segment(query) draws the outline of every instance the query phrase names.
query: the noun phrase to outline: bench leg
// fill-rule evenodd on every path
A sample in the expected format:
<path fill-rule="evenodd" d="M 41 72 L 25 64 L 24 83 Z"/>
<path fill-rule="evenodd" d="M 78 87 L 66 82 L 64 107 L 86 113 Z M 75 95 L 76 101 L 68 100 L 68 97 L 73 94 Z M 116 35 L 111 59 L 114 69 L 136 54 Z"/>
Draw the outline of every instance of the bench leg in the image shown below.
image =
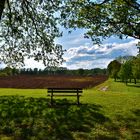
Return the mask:
<path fill-rule="evenodd" d="M 79 100 L 79 96 L 80 97 L 78 93 L 77 94 L 77 104 L 79 105 L 80 104 Z"/>
<path fill-rule="evenodd" d="M 53 93 L 51 96 L 51 105 L 53 105 Z"/>

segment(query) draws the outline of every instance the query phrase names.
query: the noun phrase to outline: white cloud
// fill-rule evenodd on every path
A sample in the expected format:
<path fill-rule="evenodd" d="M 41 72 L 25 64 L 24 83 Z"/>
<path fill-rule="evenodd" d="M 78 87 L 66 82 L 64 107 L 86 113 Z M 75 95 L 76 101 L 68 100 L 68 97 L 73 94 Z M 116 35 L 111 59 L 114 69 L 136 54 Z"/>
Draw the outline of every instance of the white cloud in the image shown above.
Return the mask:
<path fill-rule="evenodd" d="M 107 43 L 100 46 L 96 45 L 90 46 L 89 44 L 87 45 L 82 45 L 78 47 L 74 47 L 69 49 L 68 50 L 66 54 L 66 64 L 68 68 L 92 68 L 99 67 L 103 68 L 107 67 L 108 63 L 114 59 L 119 56 L 132 55 L 134 55 L 134 57 L 137 53 L 137 49 L 136 45 L 138 41 L 139 40 L 132 40 L 126 43 Z"/>
<path fill-rule="evenodd" d="M 25 67 L 23 68 L 30 68 L 34 69 L 35 68 L 44 69 L 45 67 L 43 63 L 35 61 L 34 59 L 26 59 L 25 62 Z"/>

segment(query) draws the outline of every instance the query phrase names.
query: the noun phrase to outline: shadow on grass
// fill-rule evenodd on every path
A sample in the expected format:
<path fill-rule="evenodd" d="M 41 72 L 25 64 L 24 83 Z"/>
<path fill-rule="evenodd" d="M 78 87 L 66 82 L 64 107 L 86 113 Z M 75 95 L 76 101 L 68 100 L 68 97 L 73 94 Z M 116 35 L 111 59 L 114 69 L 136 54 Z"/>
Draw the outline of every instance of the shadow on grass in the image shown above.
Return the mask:
<path fill-rule="evenodd" d="M 95 124 L 102 124 L 107 121 L 109 121 L 109 119 L 103 115 L 100 111 L 102 107 L 97 105 L 83 104 L 79 106 L 75 105 L 71 105 L 74 103 L 72 101 L 64 100 L 56 100 L 57 104 L 56 106 L 50 107 L 49 103 L 50 101 L 49 99 L 41 98 L 25 98 L 21 96 L 1 96 L 0 99 L 0 135 L 5 135 L 17 140 L 33 139 L 42 140 L 62 140 L 64 139 L 68 140 L 72 140 L 74 139 L 73 134 L 75 132 L 89 133 L 92 127 L 93 129 Z"/>
<path fill-rule="evenodd" d="M 50 100 L 43 98 L 25 98 L 21 96 L 1 96 L 0 99 L 0 139 L 4 136 L 9 137 L 14 140 L 55 140 L 73 140 L 78 139 L 87 140 L 107 140 L 128 139 L 140 139 L 140 129 L 139 131 L 140 123 L 140 109 L 134 110 L 133 109 L 132 113 L 127 116 L 120 115 L 116 115 L 115 123 L 113 122 L 102 113 L 102 106 L 93 104 L 82 104 L 78 106 L 72 101 L 64 99 L 63 100 L 55 99 L 54 106 L 50 106 Z"/>
<path fill-rule="evenodd" d="M 135 109 L 137 110 L 131 110 L 131 113 L 127 114 L 129 115 L 124 116 L 120 115 L 116 115 L 116 117 L 119 123 L 116 125 L 118 125 L 118 129 L 120 133 L 120 135 L 122 138 L 134 140 L 139 140 L 140 138 L 140 109 Z"/>
<path fill-rule="evenodd" d="M 140 109 L 136 109 L 138 110 L 131 111 L 138 117 L 139 117 L 140 120 Z"/>
<path fill-rule="evenodd" d="M 127 86 L 132 87 L 140 88 L 140 83 L 139 85 L 135 84 L 131 85 L 133 84 L 129 85 L 131 84 L 127 84 Z"/>
<path fill-rule="evenodd" d="M 140 88 L 140 82 L 137 81 L 136 85 L 134 82 L 129 82 L 128 81 L 127 86 L 132 87 Z M 120 81 L 122 80 L 118 80 L 114 82 L 122 83 L 126 84 L 127 83 Z"/>

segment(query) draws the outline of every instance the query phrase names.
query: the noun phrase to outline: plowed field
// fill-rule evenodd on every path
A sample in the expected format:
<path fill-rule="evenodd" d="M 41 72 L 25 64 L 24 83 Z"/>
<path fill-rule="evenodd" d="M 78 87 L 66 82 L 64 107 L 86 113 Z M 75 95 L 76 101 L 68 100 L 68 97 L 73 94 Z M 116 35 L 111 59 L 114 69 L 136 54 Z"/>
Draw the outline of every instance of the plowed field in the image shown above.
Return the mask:
<path fill-rule="evenodd" d="M 21 76 L 4 77 L 0 77 L 0 88 L 18 88 L 31 89 L 38 88 L 43 89 L 41 88 L 55 87 L 59 88 L 63 87 L 72 88 L 78 88 L 76 87 L 83 88 L 89 88 L 97 85 L 103 82 L 107 79 L 107 76 L 95 76 L 91 77 L 75 76 L 36 76 L 20 75 Z"/>

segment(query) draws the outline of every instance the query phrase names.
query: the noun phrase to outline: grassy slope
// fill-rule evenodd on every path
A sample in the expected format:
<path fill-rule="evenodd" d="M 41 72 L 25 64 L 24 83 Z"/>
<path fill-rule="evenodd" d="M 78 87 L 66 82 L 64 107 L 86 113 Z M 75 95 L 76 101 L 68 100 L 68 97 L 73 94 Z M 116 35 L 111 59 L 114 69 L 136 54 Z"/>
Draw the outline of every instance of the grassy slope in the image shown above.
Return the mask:
<path fill-rule="evenodd" d="M 26 140 L 30 137 L 33 139 L 37 138 L 44 139 L 44 137 L 48 137 L 48 139 L 74 139 L 79 140 L 84 139 L 82 140 L 107 139 L 122 139 L 127 140 L 125 139 L 135 140 L 140 139 L 140 88 L 136 87 L 126 86 L 125 84 L 117 82 L 113 82 L 112 80 L 109 80 L 104 83 L 92 89 L 84 90 L 83 96 L 81 98 L 82 105 L 79 107 L 71 105 L 68 105 L 69 100 L 62 100 L 56 99 L 58 106 L 51 109 L 48 104 L 49 99 L 44 99 L 46 96 L 46 90 L 36 89 L 37 90 L 6 89 L 0 89 L 0 95 L 20 95 L 28 97 L 39 97 L 36 99 L 26 99 L 25 102 L 33 111 L 36 106 L 37 110 L 41 110 L 38 118 L 36 111 L 32 114 L 33 113 L 24 113 L 29 115 L 27 117 L 23 117 L 20 123 L 25 120 L 30 118 L 35 118 L 36 121 L 37 122 L 31 125 L 27 120 L 27 125 L 30 130 L 35 133 L 32 136 L 26 133 L 21 126 L 17 127 L 18 121 L 17 123 L 15 117 L 8 120 L 10 124 L 13 120 L 16 124 L 12 129 L 14 129 L 14 132 L 11 132 L 9 138 L 14 139 L 13 134 L 17 137 L 25 137 Z M 6 98 L 2 97 L 0 105 L 0 112 L 3 118 L 3 122 L 6 118 L 6 116 L 2 115 L 2 111 L 7 104 L 1 102 Z M 0 121 L 0 122 L 3 127 L 0 128 L 0 133 L 2 137 L 8 135 L 6 130 L 4 129 L 5 123 Z M 16 109 L 15 105 L 11 108 L 18 114 L 20 111 Z M 20 100 L 14 99 L 9 96 L 11 102 L 16 102 Z M 101 91 L 102 88 L 108 86 L 107 91 Z M 21 109 L 26 108 L 25 104 L 21 104 Z M 74 100 L 70 102 L 75 102 L 75 98 L 69 98 Z M 63 102 L 67 104 L 64 105 L 59 106 Z M 23 99 L 19 99 L 22 101 L 23 101 Z M 39 131 L 41 133 L 36 133 Z M 32 119 L 30 120 L 32 123 Z M 26 110 L 23 111 L 26 112 Z"/>
<path fill-rule="evenodd" d="M 86 98 L 86 102 L 97 104 L 102 106 L 102 111 L 104 112 L 103 114 L 110 119 L 111 123 L 109 122 L 106 123 L 104 127 L 104 129 L 110 127 L 110 131 L 117 134 L 114 135 L 118 136 L 117 139 L 140 139 L 140 88 L 138 87 L 131 86 L 127 86 L 123 83 L 117 82 L 113 82 L 111 79 L 96 87 L 91 90 L 88 90 L 86 94 L 88 95 L 84 98 Z M 108 86 L 107 91 L 102 91 L 101 88 Z M 92 91 L 92 95 L 91 93 Z"/>
<path fill-rule="evenodd" d="M 112 80 L 110 79 L 104 83 L 92 89 L 85 91 L 85 95 L 87 95 L 83 98 L 83 102 L 92 103 L 94 103 L 102 105 L 106 110 L 108 115 L 110 114 L 114 114 L 115 110 L 117 112 L 125 111 L 125 108 L 127 111 L 135 108 L 139 108 L 140 106 L 140 102 L 139 104 L 140 98 L 140 88 L 136 87 L 131 87 L 119 82 L 112 82 Z M 107 86 L 107 91 L 102 91 L 102 88 Z"/>

